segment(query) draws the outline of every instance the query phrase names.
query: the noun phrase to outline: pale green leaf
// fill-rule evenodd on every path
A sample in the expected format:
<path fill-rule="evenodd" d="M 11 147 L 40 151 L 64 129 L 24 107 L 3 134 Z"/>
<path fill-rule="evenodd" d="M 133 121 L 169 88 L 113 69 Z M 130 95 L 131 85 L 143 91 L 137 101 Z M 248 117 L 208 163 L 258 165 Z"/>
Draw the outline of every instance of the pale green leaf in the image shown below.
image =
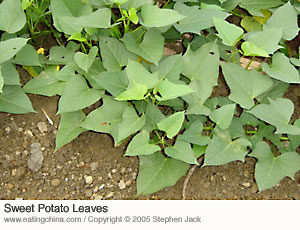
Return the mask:
<path fill-rule="evenodd" d="M 0 93 L 4 92 L 2 90 L 4 83 L 4 79 L 1 72 L 2 72 L 2 66 L 0 66 Z"/>
<path fill-rule="evenodd" d="M 243 28 L 248 32 L 255 31 L 261 31 L 263 29 L 263 25 L 259 22 L 253 17 L 249 16 L 246 16 L 242 18 L 241 23 L 240 23 Z"/>
<path fill-rule="evenodd" d="M 219 58 L 220 58 L 217 44 L 215 42 L 211 42 L 205 44 L 195 51 L 192 51 L 191 47 L 189 46 L 187 51 L 183 57 L 184 66 L 184 70 L 183 74 L 187 77 L 192 81 L 196 79 L 199 79 L 209 83 L 213 86 L 217 85 L 217 81 L 219 74 Z"/>
<path fill-rule="evenodd" d="M 177 140 L 174 146 L 169 147 L 165 148 L 165 151 L 166 155 L 175 159 L 180 160 L 187 163 L 192 164 L 198 164 L 197 159 L 194 155 L 194 153 L 191 147 L 190 143 L 187 142 L 183 140 Z"/>
<path fill-rule="evenodd" d="M 103 94 L 103 91 L 89 88 L 86 81 L 83 77 L 79 75 L 75 75 L 70 81 L 68 85 L 67 85 L 63 94 L 61 98 L 60 97 L 58 113 L 63 113 L 77 111 L 82 109 L 93 104 L 99 100 Z"/>
<path fill-rule="evenodd" d="M 186 174 L 189 168 L 189 164 L 171 158 L 167 158 L 162 155 L 161 152 L 157 152 L 149 156 L 140 156 L 139 159 L 140 159 L 139 174 L 137 180 L 137 195 L 141 195 L 141 194 L 145 195 L 153 193 L 162 189 L 169 186 L 173 186 L 180 178 Z"/>
<path fill-rule="evenodd" d="M 158 107 L 151 103 L 147 103 L 146 112 L 145 110 L 146 122 L 144 128 L 146 130 L 150 132 L 155 129 L 157 129 L 157 123 L 158 123 L 165 118 L 165 117 L 161 111 L 160 111 Z"/>
<path fill-rule="evenodd" d="M 33 108 L 29 99 L 20 86 L 4 86 L 2 90 L 3 92 L 4 93 L 0 93 L 0 111 L 3 112 L 19 114 L 35 112 Z"/>
<path fill-rule="evenodd" d="M 107 70 L 117 72 L 123 69 L 122 68 L 122 67 L 127 65 L 128 61 L 128 59 L 137 60 L 137 57 L 127 51 L 122 43 L 118 40 L 114 38 L 106 37 L 100 37 L 100 46 L 101 56 L 103 61 L 103 65 Z"/>
<path fill-rule="evenodd" d="M 41 66 L 40 59 L 39 61 L 39 56 L 34 47 L 28 44 L 26 44 L 16 55 L 15 59 L 13 61 L 15 64 L 29 66 Z"/>
<path fill-rule="evenodd" d="M 115 97 L 116 97 L 126 90 L 126 89 L 128 85 L 128 79 L 125 72 L 126 71 L 116 72 L 105 71 L 95 76 L 93 76 L 94 81 L 100 86 L 104 89 L 108 91 L 109 93 Z"/>
<path fill-rule="evenodd" d="M 162 57 L 163 55 L 164 43 L 164 39 L 163 37 L 158 30 L 153 29 L 149 29 L 145 34 L 143 38 L 143 41 L 139 44 L 137 43 L 135 39 L 131 33 L 126 33 L 122 40 L 128 50 L 133 53 L 140 56 L 146 60 L 157 65 L 159 61 Z"/>
<path fill-rule="evenodd" d="M 68 143 L 69 143 L 77 137 L 82 133 L 88 130 L 85 129 L 80 127 L 79 124 L 84 120 L 86 116 L 85 115 L 82 111 L 77 111 L 75 112 L 65 113 L 61 114 L 61 116 L 57 134 L 56 135 L 56 146 L 54 152 L 58 150 L 60 148 Z"/>
<path fill-rule="evenodd" d="M 40 73 L 39 76 L 32 79 L 24 85 L 23 91 L 27 93 L 37 94 L 41 95 L 48 96 L 62 95 L 67 84 L 66 82 L 60 81 L 59 80 L 55 78 L 55 72 L 51 71 L 50 71 L 46 69 L 46 70 Z"/>
<path fill-rule="evenodd" d="M 297 70 L 290 62 L 288 57 L 281 53 L 275 53 L 272 58 L 272 63 L 270 67 L 267 63 L 263 63 L 262 66 L 263 71 L 264 71 L 271 77 L 278 80 L 288 83 L 300 83 L 300 78 L 299 74 Z"/>
<path fill-rule="evenodd" d="M 116 100 L 122 101 L 135 100 L 143 100 L 145 97 L 146 92 L 147 94 L 147 87 L 145 84 L 141 84 L 132 82 L 133 86 L 132 87 L 127 89 L 123 92 L 117 97 L 116 96 Z"/>
<path fill-rule="evenodd" d="M 283 98 L 279 98 L 276 100 L 269 99 L 270 103 L 271 104 L 262 104 L 255 106 L 252 110 L 248 111 L 248 112 L 252 114 L 258 118 L 276 127 L 276 134 L 280 134 L 284 133 L 294 135 L 300 135 L 300 128 L 296 126 L 289 124 L 290 120 L 291 117 L 294 111 L 294 106 L 293 102 L 288 99 Z"/>
<path fill-rule="evenodd" d="M 26 44 L 28 40 L 29 39 L 21 38 L 15 38 L 11 39 L 3 41 L 0 42 L 0 64 L 1 64 L 9 60 L 15 56 Z"/>
<path fill-rule="evenodd" d="M 244 56 L 252 56 L 265 57 L 269 57 L 269 56 L 266 50 L 262 48 L 258 47 L 252 42 L 247 41 L 242 43 L 241 48 L 243 52 Z"/>
<path fill-rule="evenodd" d="M 214 26 L 213 17 L 224 19 L 228 16 L 228 14 L 220 10 L 214 9 L 199 9 L 199 6 L 188 6 L 181 3 L 177 3 L 174 8 L 175 10 L 184 16 L 186 17 L 178 22 L 179 23 L 174 24 L 174 26 L 178 31 L 182 33 L 189 32 L 197 34 L 200 34 L 200 31 Z"/>
<path fill-rule="evenodd" d="M 182 126 L 184 119 L 184 111 L 182 112 L 177 112 L 157 123 L 157 127 L 161 130 L 165 132 L 166 132 L 168 138 L 173 138 L 180 130 Z"/>
<path fill-rule="evenodd" d="M 156 96 L 156 99 L 160 101 L 164 101 L 174 99 L 194 92 L 190 87 L 184 84 L 176 84 L 169 81 L 167 80 L 169 79 L 166 79 L 162 81 L 155 87 L 155 90 L 159 92 L 161 96 Z"/>
<path fill-rule="evenodd" d="M 239 65 L 232 63 L 222 63 L 222 68 L 225 79 L 230 88 L 230 92 L 229 99 L 237 103 L 242 107 L 248 109 L 254 106 L 254 98 L 255 98 L 265 92 L 272 87 L 272 81 L 271 79 L 255 70 L 248 71 Z"/>
<path fill-rule="evenodd" d="M 216 123 L 216 125 L 220 127 L 222 129 L 227 129 L 230 125 L 233 118 L 234 112 L 235 114 L 235 109 L 236 105 L 234 104 L 230 104 L 222 106 L 218 109 L 214 110 L 209 116 L 209 117 L 212 121 Z"/>
<path fill-rule="evenodd" d="M 79 52 L 75 53 L 74 58 L 75 63 L 83 70 L 86 72 L 88 72 L 89 68 L 91 67 L 94 62 L 98 52 L 98 48 L 95 46 L 94 46 L 90 49 L 89 54 L 85 54 L 81 52 Z"/>
<path fill-rule="evenodd" d="M 297 15 L 296 11 L 293 7 L 290 2 L 287 2 L 286 4 L 282 6 L 277 9 L 276 10 L 271 17 L 264 26 L 264 30 L 266 28 L 274 28 L 272 27 L 278 28 L 282 28 L 282 38 L 286 40 L 291 40 L 297 36 L 299 30 L 298 26 Z"/>
<path fill-rule="evenodd" d="M 185 96 L 181 97 L 188 103 L 188 107 L 186 113 L 189 114 L 203 115 L 207 115 L 211 112 L 209 108 L 204 104 L 211 94 L 213 89 L 213 87 L 209 82 L 202 80 L 193 80 L 189 85 L 189 86 L 194 92 Z"/>
<path fill-rule="evenodd" d="M 203 127 L 203 125 L 201 121 L 194 121 L 184 132 L 183 134 L 178 136 L 177 139 L 178 140 L 183 140 L 190 143 L 200 146 L 204 146 L 210 143 L 210 138 L 207 136 L 202 135 Z"/>
<path fill-rule="evenodd" d="M 252 15 L 258 16 L 262 16 L 262 13 L 259 11 L 262 9 L 267 9 L 279 6 L 284 3 L 280 0 L 239 0 L 239 5 L 243 8 L 247 9 Z"/>
<path fill-rule="evenodd" d="M 243 31 L 241 28 L 224 20 L 224 19 L 216 17 L 213 17 L 213 21 L 217 31 L 218 31 L 218 36 L 221 38 L 223 43 L 228 46 L 233 46 L 241 39 L 244 32 Z"/>
<path fill-rule="evenodd" d="M 9 33 L 14 33 L 22 29 L 24 26 L 26 22 L 26 17 L 24 12 L 22 8 L 21 1 L 19 0 L 3 0 L 1 4 L 0 5 L 0 30 L 5 31 Z"/>
<path fill-rule="evenodd" d="M 217 128 L 214 131 L 214 136 L 211 142 L 206 149 L 204 165 L 206 166 L 209 165 L 219 165 L 226 164 L 230 162 L 238 160 L 244 162 L 244 158 L 248 153 L 247 147 L 251 147 L 251 144 L 247 139 L 243 138 L 238 138 L 233 141 L 228 130 L 221 130 Z"/>
<path fill-rule="evenodd" d="M 124 111 L 122 115 L 122 120 L 119 126 L 118 133 L 118 137 L 117 144 L 119 144 L 126 138 L 140 130 L 144 125 L 145 123 L 145 117 L 144 113 L 140 118 L 137 114 L 133 106 L 127 106 Z"/>
<path fill-rule="evenodd" d="M 19 74 L 15 67 L 16 66 L 11 63 L 7 62 L 0 65 L 1 69 L 1 74 L 4 79 L 4 84 L 7 85 L 20 85 L 20 79 Z"/>
<path fill-rule="evenodd" d="M 174 82 L 178 81 L 180 77 L 180 75 L 183 71 L 184 66 L 183 65 L 183 60 L 181 55 L 171 55 L 162 60 L 158 63 L 158 75 L 159 79 L 167 79 Z"/>
<path fill-rule="evenodd" d="M 282 30 L 277 28 L 266 28 L 262 31 L 259 31 L 247 33 L 245 37 L 246 40 L 251 42 L 255 44 L 255 46 L 263 49 L 269 54 L 273 54 L 274 52 L 280 48 L 282 47 L 277 44 L 280 42 L 282 34 Z"/>
<path fill-rule="evenodd" d="M 143 130 L 134 137 L 129 144 L 126 151 L 125 156 L 132 156 L 145 155 L 149 155 L 154 153 L 158 151 L 160 151 L 160 147 L 158 145 L 150 144 L 149 143 L 149 134 L 147 131 Z"/>
<path fill-rule="evenodd" d="M 258 161 L 255 167 L 255 179 L 257 183 L 260 192 L 261 191 L 270 188 L 274 186 L 278 183 L 285 177 L 287 176 L 293 179 L 296 172 L 300 170 L 300 157 L 298 153 L 294 152 L 287 152 L 276 157 L 272 153 L 269 146 L 266 142 L 258 142 L 253 152 L 249 156 L 257 157 Z"/>
<path fill-rule="evenodd" d="M 87 117 L 80 125 L 81 127 L 98 132 L 107 133 L 111 135 L 114 138 L 116 146 L 118 143 L 118 133 L 119 125 L 122 121 L 122 116 L 125 109 L 128 105 L 127 102 L 121 102 L 114 100 L 114 98 L 109 96 L 103 95 L 102 99 L 103 101 L 103 105 L 99 108 L 91 112 Z"/>
<path fill-rule="evenodd" d="M 143 26 L 151 28 L 152 27 L 162 27 L 170 25 L 172 25 L 178 21 L 186 17 L 177 12 L 177 11 L 169 9 L 161 9 L 154 5 L 153 5 L 146 4 L 142 6 L 141 11 L 142 20 L 141 23 Z"/>
<path fill-rule="evenodd" d="M 256 98 L 260 103 L 264 104 L 268 104 L 269 102 L 268 98 L 275 100 L 275 99 L 283 97 L 283 96 L 287 90 L 289 86 L 290 85 L 281 81 L 275 80 L 273 80 L 273 86 L 268 90 L 264 93 L 256 97 Z"/>

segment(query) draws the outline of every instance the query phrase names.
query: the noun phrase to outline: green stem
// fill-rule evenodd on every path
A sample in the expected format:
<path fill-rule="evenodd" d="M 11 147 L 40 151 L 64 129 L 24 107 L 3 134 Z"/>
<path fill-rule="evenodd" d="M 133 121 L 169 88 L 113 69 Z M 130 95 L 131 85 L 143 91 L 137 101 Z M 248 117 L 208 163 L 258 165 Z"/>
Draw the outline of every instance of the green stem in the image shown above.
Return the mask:
<path fill-rule="evenodd" d="M 255 58 L 255 56 L 253 56 L 248 64 L 247 63 L 246 70 L 248 70 Z"/>
<path fill-rule="evenodd" d="M 166 8 L 170 2 L 172 0 L 168 0 L 164 5 L 162 8 Z"/>

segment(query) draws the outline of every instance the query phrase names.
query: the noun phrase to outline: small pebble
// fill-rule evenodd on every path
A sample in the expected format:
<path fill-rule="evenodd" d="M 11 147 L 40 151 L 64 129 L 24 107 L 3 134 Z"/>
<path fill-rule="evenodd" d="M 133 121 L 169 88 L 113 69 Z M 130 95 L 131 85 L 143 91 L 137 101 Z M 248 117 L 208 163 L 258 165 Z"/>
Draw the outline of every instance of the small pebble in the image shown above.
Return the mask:
<path fill-rule="evenodd" d="M 103 196 L 101 195 L 95 195 L 94 200 L 102 200 Z"/>
<path fill-rule="evenodd" d="M 123 174 L 126 172 L 126 168 L 124 167 L 122 167 L 120 173 Z"/>
<path fill-rule="evenodd" d="M 48 130 L 47 126 L 45 122 L 38 122 L 37 126 L 38 126 L 39 131 L 43 134 L 48 131 Z"/>
<path fill-rule="evenodd" d="M 10 127 L 6 127 L 5 129 L 6 133 L 10 133 L 11 129 Z"/>
<path fill-rule="evenodd" d="M 112 179 L 112 176 L 110 172 L 108 174 L 108 178 L 111 179 Z"/>
<path fill-rule="evenodd" d="M 128 187 L 133 183 L 131 182 L 133 181 L 129 180 L 125 182 L 126 187 Z"/>
<path fill-rule="evenodd" d="M 91 197 L 93 193 L 92 190 L 86 190 L 85 194 L 87 197 Z"/>
<path fill-rule="evenodd" d="M 93 180 L 92 176 L 86 176 L 85 179 L 85 183 L 88 184 L 92 184 Z"/>
<path fill-rule="evenodd" d="M 12 176 L 16 176 L 17 170 L 18 169 L 13 169 L 11 173 Z"/>
<path fill-rule="evenodd" d="M 30 137 L 34 137 L 33 136 L 32 132 L 28 129 L 26 130 L 25 130 L 24 134 Z"/>
<path fill-rule="evenodd" d="M 241 184 L 246 187 L 250 187 L 252 185 L 248 182 Z"/>
<path fill-rule="evenodd" d="M 12 189 L 14 186 L 14 185 L 10 183 L 7 185 L 8 189 Z"/>
<path fill-rule="evenodd" d="M 93 164 L 92 162 L 90 166 L 92 171 L 95 171 L 98 167 L 98 163 L 97 162 L 93 162 Z"/>
<path fill-rule="evenodd" d="M 55 187 L 59 186 L 60 182 L 60 180 L 58 179 L 54 179 L 51 181 L 51 185 Z"/>
<path fill-rule="evenodd" d="M 116 169 L 112 169 L 112 173 L 114 174 L 118 171 Z"/>
<path fill-rule="evenodd" d="M 251 193 L 255 193 L 258 192 L 258 188 L 256 184 L 254 183 L 251 188 Z"/>
<path fill-rule="evenodd" d="M 111 192 L 107 194 L 105 198 L 108 199 L 113 197 L 114 196 L 114 192 Z"/>
<path fill-rule="evenodd" d="M 122 190 L 126 188 L 126 185 L 123 179 L 119 181 L 121 182 L 118 183 L 119 188 Z"/>
<path fill-rule="evenodd" d="M 105 186 L 105 184 L 101 184 L 98 189 L 100 192 Z"/>
<path fill-rule="evenodd" d="M 84 167 L 85 164 L 82 160 L 78 165 L 79 169 L 80 168 Z"/>

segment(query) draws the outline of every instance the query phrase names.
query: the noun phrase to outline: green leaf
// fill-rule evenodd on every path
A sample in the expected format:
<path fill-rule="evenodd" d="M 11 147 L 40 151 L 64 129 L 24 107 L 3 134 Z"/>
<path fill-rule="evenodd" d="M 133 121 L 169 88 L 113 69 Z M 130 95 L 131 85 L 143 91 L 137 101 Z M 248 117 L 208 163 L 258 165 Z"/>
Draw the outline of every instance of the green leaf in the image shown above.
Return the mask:
<path fill-rule="evenodd" d="M 75 71 L 72 67 L 71 65 L 65 65 L 61 70 L 54 75 L 54 77 L 58 80 L 67 82 L 71 80 L 75 75 Z"/>
<path fill-rule="evenodd" d="M 122 121 L 122 116 L 124 111 L 127 106 L 127 102 L 120 102 L 113 99 L 113 97 L 103 95 L 102 99 L 103 101 L 103 105 L 99 108 L 91 112 L 87 117 L 80 125 L 81 127 L 98 132 L 107 133 L 111 135 L 114 139 L 115 141 L 115 145 L 117 145 L 118 139 L 118 133 L 119 125 Z"/>
<path fill-rule="evenodd" d="M 140 118 L 137 114 L 133 106 L 130 106 L 126 107 L 122 115 L 122 120 L 119 126 L 118 133 L 118 137 L 117 144 L 118 144 L 126 138 L 138 131 L 144 126 L 145 122 L 145 117 L 144 113 Z"/>
<path fill-rule="evenodd" d="M 168 138 L 173 138 L 180 130 L 182 126 L 184 119 L 184 111 L 180 112 L 177 112 L 157 123 L 157 127 L 161 130 L 165 132 L 166 132 Z"/>
<path fill-rule="evenodd" d="M 186 174 L 189 168 L 189 164 L 171 158 L 167 158 L 162 155 L 161 152 L 157 152 L 149 156 L 140 156 L 139 159 L 140 159 L 139 174 L 137 180 L 137 195 L 141 195 L 141 194 L 145 195 L 153 193 L 162 189 L 169 186 L 173 186 L 180 178 Z"/>
<path fill-rule="evenodd" d="M 298 26 L 297 15 L 296 11 L 289 1 L 286 4 L 282 6 L 277 9 L 276 10 L 271 17 L 264 26 L 264 30 L 266 28 L 274 28 L 272 27 L 278 28 L 282 28 L 282 38 L 286 40 L 291 40 L 297 36 L 299 30 Z"/>
<path fill-rule="evenodd" d="M 244 16 L 246 17 L 243 17 L 241 21 L 241 25 L 247 32 L 256 31 L 261 31 L 263 29 L 263 25 L 258 22 L 254 17 L 248 16 Z"/>
<path fill-rule="evenodd" d="M 165 148 L 165 151 L 166 155 L 175 159 L 180 160 L 187 163 L 192 164 L 198 164 L 197 159 L 194 155 L 194 153 L 191 147 L 190 143 L 187 142 L 182 140 L 177 140 L 174 146 L 169 147 Z"/>
<path fill-rule="evenodd" d="M 158 151 L 160 151 L 160 147 L 158 145 L 150 144 L 149 143 L 149 134 L 147 131 L 143 130 L 134 137 L 129 144 L 126 151 L 125 156 L 131 156 L 146 155 L 150 155 Z"/>
<path fill-rule="evenodd" d="M 53 71 L 45 69 L 39 76 L 34 78 L 28 82 L 26 84 L 23 89 L 25 93 L 29 93 L 42 95 L 51 97 L 52 96 L 58 95 L 62 95 L 64 91 L 67 84 L 66 82 L 60 81 L 55 78 L 55 76 L 56 70 Z"/>
<path fill-rule="evenodd" d="M 29 7 L 31 6 L 33 1 L 31 0 L 22 0 L 21 5 L 22 5 L 22 9 L 25 10 Z"/>
<path fill-rule="evenodd" d="M 186 52 L 183 57 L 184 66 L 184 70 L 183 74 L 187 77 L 192 81 L 198 79 L 211 84 L 213 86 L 217 85 L 217 81 L 219 74 L 219 58 L 220 58 L 217 44 L 215 42 L 211 42 L 205 44 L 195 51 L 192 51 L 191 47 L 189 46 Z"/>
<path fill-rule="evenodd" d="M 194 92 L 185 96 L 181 97 L 188 103 L 188 107 L 186 112 L 187 114 L 206 115 L 208 116 L 211 111 L 210 110 L 205 104 L 204 106 L 205 101 L 209 98 L 212 92 L 213 88 L 213 87 L 209 82 L 202 80 L 193 80 L 189 85 L 189 86 Z"/>
<path fill-rule="evenodd" d="M 116 100 L 122 101 L 135 100 L 143 100 L 145 97 L 146 92 L 147 94 L 147 87 L 145 84 L 141 84 L 133 82 L 133 87 L 127 89 L 123 92 L 117 97 L 116 96 Z"/>
<path fill-rule="evenodd" d="M 148 4 L 153 4 L 153 1 L 151 0 L 130 0 L 126 2 L 127 3 L 122 4 L 122 8 L 127 9 L 125 10 L 130 10 L 132 8 L 138 9 L 139 8 L 143 5 Z"/>
<path fill-rule="evenodd" d="M 4 92 L 2 90 L 4 83 L 4 79 L 1 72 L 2 72 L 1 69 L 2 71 L 2 66 L 0 66 L 0 93 Z"/>
<path fill-rule="evenodd" d="M 227 129 L 230 125 L 234 115 L 236 106 L 235 104 L 229 104 L 223 106 L 218 109 L 214 110 L 209 116 L 209 117 L 212 121 L 216 123 L 216 125 L 220 127 L 222 129 Z"/>
<path fill-rule="evenodd" d="M 201 121 L 194 121 L 185 132 L 177 137 L 177 140 L 183 140 L 190 143 L 200 146 L 204 146 L 210 143 L 210 138 L 207 136 L 202 135 L 203 127 L 203 125 Z"/>
<path fill-rule="evenodd" d="M 126 33 L 122 40 L 128 50 L 133 53 L 140 56 L 146 60 L 157 65 L 159 61 L 162 57 L 163 55 L 164 43 L 164 39 L 163 37 L 158 30 L 153 29 L 149 29 L 145 34 L 143 38 L 143 40 L 139 45 L 136 41 L 136 40 L 131 33 Z"/>
<path fill-rule="evenodd" d="M 183 3 L 176 3 L 174 9 L 185 17 L 185 18 L 179 21 L 178 23 L 174 24 L 174 26 L 178 31 L 182 33 L 189 32 L 197 34 L 200 34 L 200 31 L 214 26 L 213 17 L 224 19 L 228 16 L 228 14 L 220 10 L 212 9 L 203 9 L 199 10 L 199 6 L 192 6 L 194 7 L 184 5 Z"/>
<path fill-rule="evenodd" d="M 103 61 L 103 65 L 107 70 L 115 72 L 121 71 L 123 66 L 127 65 L 128 61 L 128 59 L 137 60 L 137 57 L 127 51 L 122 43 L 118 40 L 114 38 L 106 37 L 100 37 L 100 46 L 101 56 Z"/>
<path fill-rule="evenodd" d="M 7 85 L 20 85 L 20 81 L 19 74 L 15 67 L 12 63 L 7 62 L 1 65 L 0 64 L 1 70 L 1 74 L 4 79 L 4 84 Z"/>
<path fill-rule="evenodd" d="M 65 47 L 57 46 L 53 46 L 50 48 L 49 55 L 49 60 L 51 64 L 67 64 L 73 61 L 74 52 L 70 49 Z"/>
<path fill-rule="evenodd" d="M 93 104 L 99 100 L 103 94 L 103 91 L 89 88 L 86 81 L 83 77 L 79 75 L 74 75 L 76 76 L 72 78 L 69 83 L 66 87 L 64 92 L 61 98 L 60 97 L 58 113 L 74 112 L 82 109 Z"/>
<path fill-rule="evenodd" d="M 161 96 L 155 96 L 157 100 L 162 101 L 164 101 L 174 99 L 194 92 L 190 87 L 184 84 L 176 84 L 169 81 L 167 80 L 169 79 L 166 79 L 162 81 L 155 87 L 155 90 L 159 92 Z"/>
<path fill-rule="evenodd" d="M 126 89 L 128 85 L 128 79 L 125 72 L 126 71 L 116 72 L 105 71 L 93 77 L 96 83 L 104 89 L 108 91 L 112 96 L 116 97 L 126 90 Z"/>
<path fill-rule="evenodd" d="M 95 46 L 93 46 L 90 50 L 88 55 L 80 52 L 75 53 L 74 58 L 75 63 L 83 70 L 86 72 L 88 72 L 89 68 L 91 67 L 94 62 L 98 52 L 98 48 Z"/>
<path fill-rule="evenodd" d="M 177 12 L 177 11 L 169 9 L 161 9 L 156 6 L 157 5 L 151 5 L 147 4 L 142 6 L 141 11 L 142 20 L 141 23 L 143 26 L 151 28 L 152 27 L 163 27 L 165 26 L 172 25 L 178 21 L 179 21 L 185 17 Z"/>
<path fill-rule="evenodd" d="M 129 16 L 128 18 L 131 22 L 135 24 L 135 25 L 138 24 L 139 19 L 136 13 L 138 11 L 134 8 L 130 8 L 128 12 L 129 12 Z"/>
<path fill-rule="evenodd" d="M 15 38 L 11 39 L 3 41 L 0 42 L 0 64 L 1 64 L 7 61 L 12 58 L 24 47 L 28 40 L 29 39 L 21 38 Z"/>
<path fill-rule="evenodd" d="M 215 17 L 213 17 L 213 21 L 217 31 L 218 31 L 218 35 L 222 40 L 223 43 L 228 46 L 235 46 L 238 41 L 242 38 L 244 31 L 243 33 L 243 29 L 235 25 L 228 22 L 221 18 Z"/>
<path fill-rule="evenodd" d="M 258 161 L 255 167 L 255 177 L 259 190 L 260 191 L 265 190 L 274 186 L 278 183 L 285 177 L 287 176 L 293 179 L 296 172 L 300 170 L 300 157 L 298 153 L 294 152 L 287 152 L 276 157 L 272 153 L 269 146 L 266 142 L 258 142 L 253 152 L 249 156 L 257 157 Z"/>
<path fill-rule="evenodd" d="M 0 94 L 0 111 L 3 112 L 19 114 L 35 112 L 28 97 L 27 97 L 20 86 L 4 86 L 2 90 L 4 92 Z"/>
<path fill-rule="evenodd" d="M 244 56 L 254 56 L 265 57 L 269 57 L 267 51 L 262 48 L 258 47 L 252 42 L 249 42 L 247 41 L 242 43 L 241 47 Z"/>
<path fill-rule="evenodd" d="M 92 13 L 92 9 L 91 5 L 81 1 L 75 0 L 51 0 L 50 3 L 50 10 L 51 10 L 54 22 L 54 25 L 58 31 L 62 32 L 66 32 L 67 34 L 71 34 L 74 32 L 74 28 L 73 30 L 66 30 L 65 26 L 64 25 L 64 20 L 59 20 L 59 18 L 64 17 L 68 17 L 72 19 L 74 17 L 78 17 Z M 73 19 L 69 21 L 73 22 L 75 20 Z M 75 32 L 81 32 L 79 31 L 81 30 L 77 31 L 75 28 Z"/>
<path fill-rule="evenodd" d="M 249 33 L 246 34 L 245 39 L 248 41 L 252 42 L 257 47 L 264 49 L 268 54 L 272 54 L 282 46 L 280 46 L 277 44 L 280 42 L 282 34 L 282 30 L 277 28 L 266 28 L 262 31 L 258 31 Z"/>
<path fill-rule="evenodd" d="M 5 31 L 9 33 L 15 33 L 22 29 L 24 26 L 26 22 L 26 17 L 24 12 L 22 8 L 21 1 L 19 0 L 4 0 L 0 5 L 0 30 Z"/>
<path fill-rule="evenodd" d="M 36 51 L 32 45 L 26 44 L 16 55 L 15 59 L 13 61 L 15 64 L 29 66 L 41 66 L 38 53 Z"/>
<path fill-rule="evenodd" d="M 253 99 L 270 89 L 272 85 L 272 81 L 271 79 L 255 70 L 248 71 L 239 65 L 232 63 L 222 63 L 222 68 L 225 79 L 230 88 L 231 94 L 229 95 L 229 99 L 237 103 L 242 107 L 248 109 L 254 106 L 254 102 Z"/>
<path fill-rule="evenodd" d="M 166 57 L 167 58 L 161 60 L 158 64 L 158 75 L 159 79 L 167 79 L 174 82 L 178 81 L 180 77 L 180 75 L 183 71 L 184 66 L 183 65 L 183 60 L 181 55 L 173 55 Z"/>
<path fill-rule="evenodd" d="M 276 100 L 269 99 L 270 103 L 269 105 L 265 104 L 261 104 L 254 107 L 251 111 L 247 111 L 252 114 L 258 118 L 276 127 L 276 134 L 280 134 L 284 133 L 294 135 L 300 135 L 300 128 L 289 124 L 290 119 L 294 111 L 294 106 L 293 102 L 288 99 L 283 98 L 279 98 Z"/>
<path fill-rule="evenodd" d="M 287 90 L 289 86 L 289 84 L 280 81 L 274 80 L 273 81 L 273 85 L 269 90 L 262 94 L 256 97 L 256 98 L 260 103 L 264 104 L 268 104 L 269 102 L 268 98 L 275 100 L 275 99 L 283 97 L 283 96 Z"/>
<path fill-rule="evenodd" d="M 300 83 L 300 79 L 299 74 L 297 70 L 290 62 L 288 57 L 281 53 L 275 53 L 272 58 L 272 63 L 270 67 L 267 63 L 263 63 L 262 66 L 263 71 L 264 71 L 271 77 L 278 80 L 288 83 Z"/>
<path fill-rule="evenodd" d="M 146 130 L 149 132 L 150 132 L 155 129 L 157 129 L 157 123 L 158 123 L 164 119 L 165 117 L 161 111 L 160 111 L 158 107 L 151 103 L 147 103 L 146 112 L 145 110 L 146 122 L 144 128 Z"/>
<path fill-rule="evenodd" d="M 239 5 L 243 8 L 247 9 L 251 14 L 256 16 L 260 16 L 262 15 L 260 11 L 262 9 L 267 9 L 276 7 L 281 5 L 283 1 L 279 0 L 250 0 L 252 1 L 246 0 L 239 0 Z"/>
<path fill-rule="evenodd" d="M 208 146 L 206 150 L 205 157 L 204 166 L 211 165 L 219 165 L 226 164 L 230 162 L 238 160 L 244 162 L 244 159 L 248 152 L 247 147 L 251 147 L 251 144 L 247 139 L 243 138 L 239 138 L 232 141 L 232 139 L 230 135 L 229 130 L 224 130 L 224 131 L 217 128 L 214 131 L 214 136 L 211 142 Z"/>
<path fill-rule="evenodd" d="M 144 84 L 146 85 L 148 89 L 151 89 L 157 84 L 158 80 L 157 72 L 155 73 L 151 73 L 141 64 L 137 62 L 130 60 L 128 60 L 128 64 L 126 68 L 126 73 L 129 81 L 129 85 L 127 86 L 130 88 L 134 86 L 133 83 Z"/>
<path fill-rule="evenodd" d="M 85 129 L 80 127 L 79 124 L 84 120 L 86 116 L 85 115 L 82 111 L 77 111 L 75 112 L 65 113 L 61 114 L 61 116 L 58 131 L 56 135 L 56 146 L 54 152 L 55 152 L 60 148 L 68 143 L 69 143 L 77 137 L 82 133 L 88 130 Z"/>

